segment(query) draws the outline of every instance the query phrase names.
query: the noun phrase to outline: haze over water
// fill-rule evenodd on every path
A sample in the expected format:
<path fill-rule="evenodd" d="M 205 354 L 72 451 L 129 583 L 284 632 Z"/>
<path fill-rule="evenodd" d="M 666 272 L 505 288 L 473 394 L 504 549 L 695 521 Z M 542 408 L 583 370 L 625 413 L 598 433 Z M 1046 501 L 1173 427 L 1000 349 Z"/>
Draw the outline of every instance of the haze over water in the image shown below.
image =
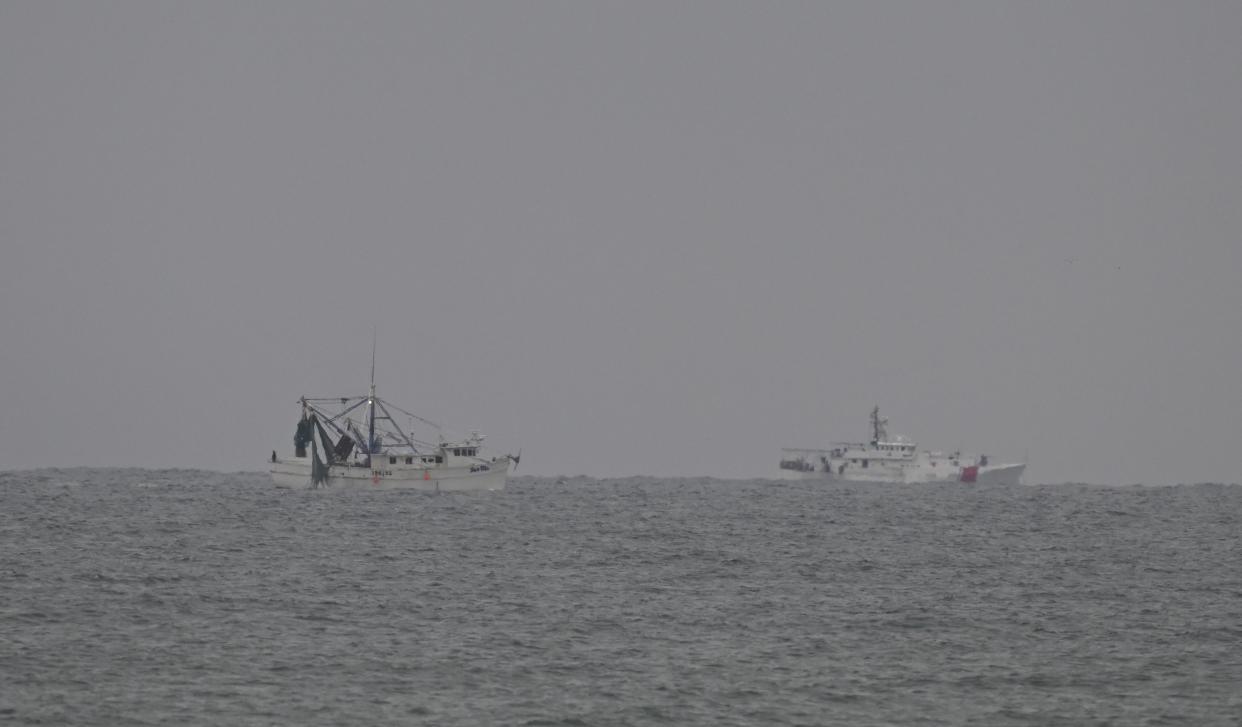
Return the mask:
<path fill-rule="evenodd" d="M 477 427 L 500 453 L 522 450 L 528 475 L 766 477 L 783 448 L 864 438 L 873 405 L 921 446 L 1029 461 L 1033 481 L 1114 484 L 1240 481 L 1237 432 L 1242 431 L 1242 203 L 1242 3 L 1097 0 L 1090 2 L 603 2 L 326 2 L 322 0 L 59 2 L 9 0 L 0 6 L 0 467 L 127 466 L 244 470 L 290 442 L 300 397 L 366 394 L 374 325 L 379 395 L 462 434 Z"/>
<path fill-rule="evenodd" d="M 731 724 L 1236 725 L 1241 714 L 1242 581 L 1237 564 L 1242 487 L 1211 484 L 1113 488 L 1072 485 L 983 488 L 973 486 L 852 488 L 758 480 L 515 478 L 504 492 L 451 494 L 294 492 L 274 489 L 266 475 L 183 470 L 75 469 L 0 473 L 0 720 L 16 724 L 305 724 L 726 725 Z"/>

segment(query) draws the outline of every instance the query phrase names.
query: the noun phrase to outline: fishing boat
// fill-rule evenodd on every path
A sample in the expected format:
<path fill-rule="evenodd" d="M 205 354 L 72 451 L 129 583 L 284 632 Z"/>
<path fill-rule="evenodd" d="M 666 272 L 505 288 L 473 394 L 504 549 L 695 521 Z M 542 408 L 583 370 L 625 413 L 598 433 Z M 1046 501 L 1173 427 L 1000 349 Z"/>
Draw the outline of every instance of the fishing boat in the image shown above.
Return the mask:
<path fill-rule="evenodd" d="M 486 455 L 482 443 L 485 437 L 475 430 L 462 438 L 448 439 L 440 426 L 376 396 L 373 357 L 371 388 L 366 396 L 300 398 L 301 414 L 295 432 L 293 457 L 281 457 L 273 450 L 269 470 L 276 486 L 296 489 L 318 488 L 384 490 L 403 489 L 432 491 L 503 490 L 510 467 L 519 464 L 520 454 Z M 434 431 L 435 441 L 421 441 L 414 436 L 415 423 Z M 404 417 L 409 426 L 403 429 L 397 417 Z"/>
<path fill-rule="evenodd" d="M 887 419 L 881 416 L 877 405 L 871 412 L 871 437 L 869 441 L 831 443 L 827 449 L 783 448 L 779 471 L 781 479 L 818 480 L 855 483 L 938 484 L 959 482 L 998 485 L 1020 484 L 1026 463 L 995 463 L 987 454 L 973 455 L 958 451 L 948 452 L 919 449 L 915 442 L 901 435 L 889 436 L 887 429 Z"/>

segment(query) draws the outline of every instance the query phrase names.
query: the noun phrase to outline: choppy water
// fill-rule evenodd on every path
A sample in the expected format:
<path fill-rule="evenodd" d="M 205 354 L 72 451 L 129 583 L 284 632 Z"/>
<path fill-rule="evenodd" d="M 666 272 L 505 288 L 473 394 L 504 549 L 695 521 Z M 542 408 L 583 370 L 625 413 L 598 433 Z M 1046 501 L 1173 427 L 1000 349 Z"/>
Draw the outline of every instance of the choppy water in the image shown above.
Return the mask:
<path fill-rule="evenodd" d="M 0 475 L 0 721 L 25 724 L 147 724 L 728 725 L 732 724 L 1235 725 L 1242 719 L 1242 575 L 1239 542 L 1242 487 L 1213 485 L 1131 488 L 1060 486 L 990 489 L 972 486 L 852 488 L 758 481 L 517 478 L 505 492 L 452 494 L 292 492 L 274 489 L 265 475 L 133 470 L 44 470 Z"/>

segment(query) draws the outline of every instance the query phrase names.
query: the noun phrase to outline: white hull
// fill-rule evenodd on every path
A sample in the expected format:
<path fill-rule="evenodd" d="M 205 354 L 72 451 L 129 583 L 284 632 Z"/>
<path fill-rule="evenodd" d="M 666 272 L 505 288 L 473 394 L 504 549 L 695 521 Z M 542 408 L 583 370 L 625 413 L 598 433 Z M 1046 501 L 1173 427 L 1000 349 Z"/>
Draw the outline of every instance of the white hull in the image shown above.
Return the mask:
<path fill-rule="evenodd" d="M 510 457 L 498 457 L 484 464 L 419 466 L 400 464 L 384 464 L 371 467 L 338 464 L 330 466 L 327 479 L 317 485 L 312 485 L 310 457 L 277 459 L 270 464 L 270 473 L 276 486 L 295 489 L 406 490 L 429 491 L 473 491 L 502 490 L 505 486 Z"/>
<path fill-rule="evenodd" d="M 909 472 L 900 478 L 878 472 L 873 477 L 859 470 L 849 471 L 843 474 L 837 474 L 819 469 L 812 471 L 797 471 L 780 469 L 778 479 L 854 485 L 899 484 L 922 484 L 933 485 L 963 483 L 961 468 L 942 468 L 941 472 L 934 472 L 923 469 Z M 1021 483 L 1026 464 L 999 464 L 979 468 L 973 484 L 984 485 L 1016 485 Z"/>
<path fill-rule="evenodd" d="M 877 405 L 871 412 L 871 438 L 869 442 L 837 443 L 826 449 L 784 449 L 778 475 L 783 479 L 836 482 L 856 484 L 931 484 L 968 483 L 988 485 L 1019 485 L 1026 465 L 1007 463 L 991 464 L 989 456 L 966 454 L 960 451 L 947 452 L 927 450 L 920 451 L 912 440 L 902 436 L 888 437 L 887 418 L 881 417 Z"/>

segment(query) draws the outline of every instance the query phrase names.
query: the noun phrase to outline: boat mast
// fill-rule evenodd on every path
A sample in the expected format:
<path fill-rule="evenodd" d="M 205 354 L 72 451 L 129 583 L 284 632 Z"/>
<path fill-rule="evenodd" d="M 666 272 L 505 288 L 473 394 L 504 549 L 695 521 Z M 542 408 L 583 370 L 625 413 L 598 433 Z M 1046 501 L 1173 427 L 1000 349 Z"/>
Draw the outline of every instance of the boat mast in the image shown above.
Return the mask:
<path fill-rule="evenodd" d="M 887 433 L 886 429 L 887 419 L 880 416 L 878 404 L 873 409 L 871 417 L 872 421 L 873 435 L 873 444 L 887 440 Z"/>
<path fill-rule="evenodd" d="M 376 335 L 373 327 L 373 344 L 370 391 L 368 402 L 368 444 L 367 442 L 368 455 L 374 453 L 375 445 L 375 400 L 376 396 L 375 373 Z"/>

